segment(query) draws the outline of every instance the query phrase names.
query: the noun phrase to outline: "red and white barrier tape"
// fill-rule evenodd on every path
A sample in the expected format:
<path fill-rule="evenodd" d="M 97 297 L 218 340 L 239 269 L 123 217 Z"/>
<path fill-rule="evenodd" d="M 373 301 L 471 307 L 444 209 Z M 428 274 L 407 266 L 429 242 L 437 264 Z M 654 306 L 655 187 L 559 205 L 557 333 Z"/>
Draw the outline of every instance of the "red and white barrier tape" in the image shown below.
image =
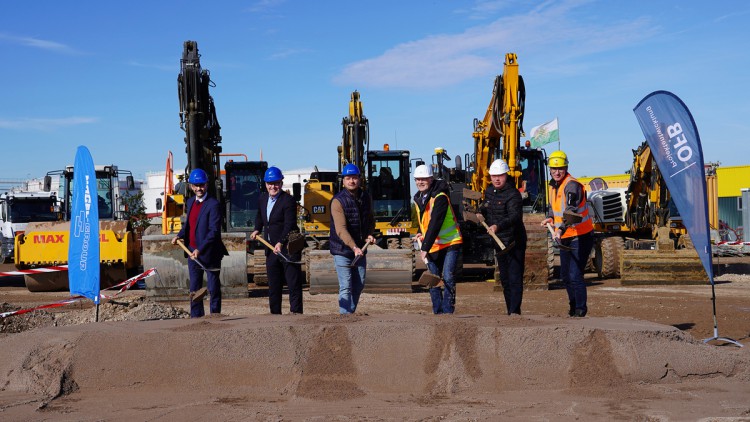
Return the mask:
<path fill-rule="evenodd" d="M 750 242 L 730 241 L 721 241 L 716 244 L 718 245 L 732 245 L 730 246 L 738 245 L 749 246 L 750 244 Z"/>
<path fill-rule="evenodd" d="M 142 273 L 111 287 L 103 290 L 105 291 L 120 288 L 115 294 L 108 296 L 100 292 L 100 299 L 110 300 L 131 287 L 139 281 L 157 274 L 156 269 L 152 268 Z M 87 298 L 85 296 L 77 295 L 64 300 L 31 308 L 0 313 L 0 319 L 2 319 L 10 316 L 23 314 L 37 310 L 61 307 Z"/>
<path fill-rule="evenodd" d="M 38 268 L 34 269 L 24 270 L 11 271 L 7 272 L 0 272 L 0 277 L 9 276 L 14 276 L 30 274 L 34 274 L 54 272 L 61 271 L 68 271 L 68 265 L 62 265 L 60 266 L 55 266 Z"/>

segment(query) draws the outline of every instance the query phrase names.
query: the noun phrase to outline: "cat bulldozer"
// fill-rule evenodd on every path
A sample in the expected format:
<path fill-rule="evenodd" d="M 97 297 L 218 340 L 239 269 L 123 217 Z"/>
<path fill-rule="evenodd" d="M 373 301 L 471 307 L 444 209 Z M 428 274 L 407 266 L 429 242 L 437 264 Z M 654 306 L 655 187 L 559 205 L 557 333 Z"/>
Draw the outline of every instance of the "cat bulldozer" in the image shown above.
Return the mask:
<path fill-rule="evenodd" d="M 697 252 L 694 248 L 677 209 L 671 200 L 669 192 L 654 159 L 648 143 L 644 141 L 633 153 L 634 158 L 630 173 L 630 180 L 627 188 L 608 188 L 603 179 L 594 179 L 588 184 L 594 188 L 588 195 L 590 213 L 593 217 L 596 242 L 594 250 L 593 267 L 601 278 L 620 278 L 623 284 L 640 284 L 647 283 L 670 284 L 705 283 L 708 279 Z"/>
<path fill-rule="evenodd" d="M 388 143 L 380 150 L 369 150 L 369 122 L 363 113 L 359 92 L 353 91 L 349 105 L 349 115 L 342 119 L 342 141 L 338 148 L 338 173 L 314 172 L 305 186 L 303 219 L 304 234 L 309 240 L 305 254 L 306 274 L 311 293 L 329 293 L 338 292 L 338 281 L 332 256 L 327 247 L 332 222 L 329 207 L 332 198 L 341 188 L 341 181 L 338 176 L 345 165 L 353 164 L 360 168 L 363 188 L 370 194 L 373 203 L 377 244 L 367 249 L 367 282 L 364 291 L 393 292 L 411 292 L 415 266 L 415 254 L 412 243 L 412 237 L 417 231 L 411 220 L 410 167 L 409 150 L 390 150 Z"/>
<path fill-rule="evenodd" d="M 140 245 L 125 214 L 126 206 L 123 201 L 120 183 L 120 175 L 126 175 L 127 190 L 135 189 L 133 176 L 129 171 L 119 169 L 114 165 L 96 165 L 96 170 L 100 239 L 100 288 L 107 288 L 136 274 L 141 264 L 141 252 Z M 27 270 L 42 267 L 67 265 L 74 180 L 74 166 L 69 166 L 62 170 L 50 172 L 44 178 L 44 191 L 51 191 L 53 177 L 59 178 L 59 207 L 61 215 L 60 221 L 42 222 L 30 222 L 27 226 L 25 232 L 16 236 L 14 261 L 18 270 Z M 24 276 L 26 287 L 33 292 L 68 290 L 68 273 L 63 271 L 29 274 Z"/>
<path fill-rule="evenodd" d="M 451 201 L 463 238 L 460 263 L 483 264 L 496 267 L 495 280 L 499 281 L 493 246 L 494 242 L 476 216 L 483 198 L 484 192 L 491 183 L 488 168 L 495 159 L 502 158 L 509 166 L 508 176 L 522 194 L 524 215 L 523 219 L 527 234 L 524 280 L 524 289 L 547 289 L 552 269 L 553 251 L 545 228 L 540 225 L 545 216 L 548 204 L 547 195 L 547 157 L 544 149 L 531 147 L 528 141 L 522 146 L 521 139 L 524 135 L 523 124 L 525 109 L 525 87 L 523 79 L 519 73 L 516 53 L 508 53 L 505 57 L 502 75 L 496 76 L 490 102 L 483 119 L 474 119 L 472 136 L 474 147 L 474 153 L 455 157 L 455 167 L 451 168 L 446 163 L 452 159 L 443 148 L 436 148 L 432 161 L 435 176 L 448 181 L 451 193 Z"/>

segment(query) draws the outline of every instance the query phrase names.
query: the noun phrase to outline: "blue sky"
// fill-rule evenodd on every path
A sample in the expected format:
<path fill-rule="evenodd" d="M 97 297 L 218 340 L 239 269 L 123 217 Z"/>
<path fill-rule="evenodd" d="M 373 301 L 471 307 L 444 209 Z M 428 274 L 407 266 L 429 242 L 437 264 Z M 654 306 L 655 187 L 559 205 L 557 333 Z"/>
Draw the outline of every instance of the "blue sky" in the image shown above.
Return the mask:
<path fill-rule="evenodd" d="M 483 117 L 507 52 L 515 52 L 527 89 L 525 127 L 528 136 L 532 127 L 558 117 L 562 148 L 571 157 L 571 172 L 578 176 L 622 173 L 632 165 L 632 150 L 644 139 L 631 108 L 653 90 L 668 90 L 679 96 L 691 110 L 701 135 L 705 161 L 719 161 L 725 166 L 750 164 L 750 103 L 749 4 L 745 1 L 431 1 L 313 1 L 291 0 L 232 1 L 55 1 L 4 2 L 0 14 L 0 43 L 4 79 L 0 109 L 0 138 L 3 150 L 0 179 L 36 177 L 72 163 L 77 145 L 88 145 L 97 164 L 114 163 L 142 178 L 145 172 L 163 170 L 168 150 L 173 151 L 178 169 L 186 162 L 178 114 L 177 81 L 184 40 L 197 40 L 203 69 L 209 69 L 216 86 L 212 91 L 222 132 L 224 153 L 246 153 L 251 160 L 262 158 L 284 169 L 313 166 L 336 168 L 336 151 L 351 92 L 358 89 L 370 124 L 372 150 L 385 143 L 428 160 L 435 147 L 444 147 L 452 157 L 472 152 L 472 119 Z"/>

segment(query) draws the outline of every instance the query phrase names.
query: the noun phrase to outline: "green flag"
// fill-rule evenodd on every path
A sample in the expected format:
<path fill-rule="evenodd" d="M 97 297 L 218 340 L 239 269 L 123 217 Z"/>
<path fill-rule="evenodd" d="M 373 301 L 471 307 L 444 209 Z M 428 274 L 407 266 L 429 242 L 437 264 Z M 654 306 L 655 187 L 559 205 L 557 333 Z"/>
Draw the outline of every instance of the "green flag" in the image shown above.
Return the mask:
<path fill-rule="evenodd" d="M 540 147 L 549 143 L 555 142 L 559 142 L 559 131 L 557 118 L 549 122 L 532 128 L 530 134 L 531 147 L 534 148 Z"/>

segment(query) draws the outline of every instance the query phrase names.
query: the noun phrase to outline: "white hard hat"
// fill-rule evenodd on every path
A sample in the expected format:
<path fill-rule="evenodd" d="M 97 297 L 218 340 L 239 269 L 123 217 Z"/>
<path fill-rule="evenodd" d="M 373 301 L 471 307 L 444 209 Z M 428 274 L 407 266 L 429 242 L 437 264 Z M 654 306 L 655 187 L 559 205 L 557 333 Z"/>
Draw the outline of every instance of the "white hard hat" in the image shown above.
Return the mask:
<path fill-rule="evenodd" d="M 505 174 L 509 172 L 509 166 L 505 161 L 501 159 L 497 159 L 490 165 L 489 170 L 489 175 L 500 175 Z"/>
<path fill-rule="evenodd" d="M 414 173 L 414 178 L 424 178 L 433 177 L 433 172 L 432 167 L 424 164 L 416 167 Z"/>

